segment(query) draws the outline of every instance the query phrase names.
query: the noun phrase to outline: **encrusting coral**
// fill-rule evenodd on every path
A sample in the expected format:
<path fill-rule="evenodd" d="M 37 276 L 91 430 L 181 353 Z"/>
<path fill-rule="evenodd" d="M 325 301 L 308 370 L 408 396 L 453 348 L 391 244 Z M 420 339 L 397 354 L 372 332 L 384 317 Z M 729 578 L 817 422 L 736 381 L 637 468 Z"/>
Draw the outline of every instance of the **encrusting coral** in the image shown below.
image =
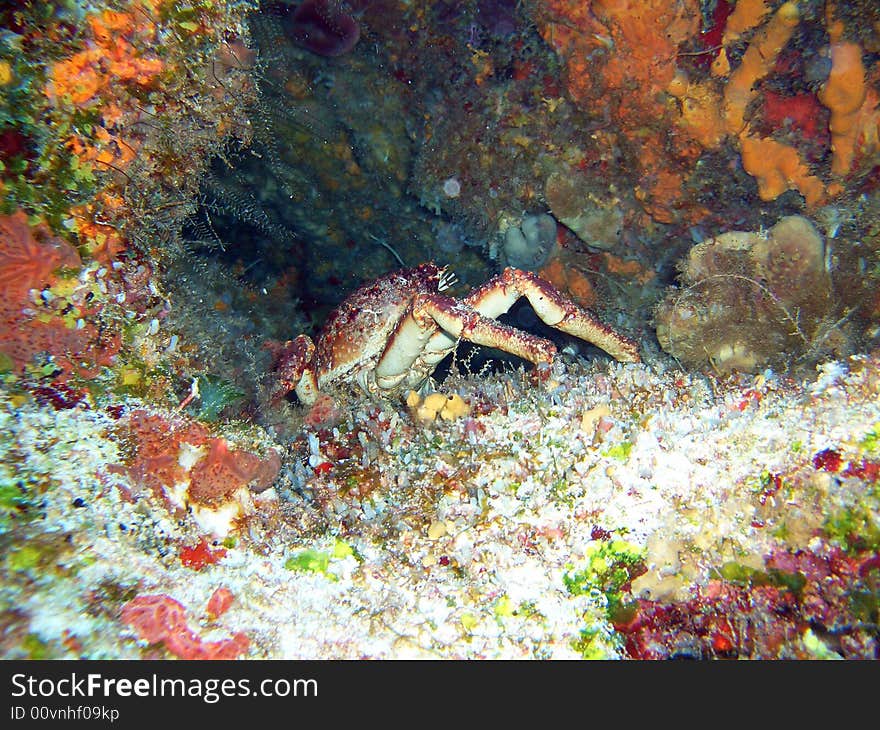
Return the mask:
<path fill-rule="evenodd" d="M 120 434 L 128 443 L 133 454 L 126 465 L 117 465 L 116 470 L 129 476 L 133 483 L 150 492 L 172 509 L 191 509 L 197 522 L 207 530 L 222 536 L 230 530 L 231 521 L 245 512 L 250 505 L 248 493 L 264 491 L 277 476 L 281 463 L 279 453 L 272 448 L 262 457 L 243 449 L 231 448 L 225 438 L 212 436 L 206 426 L 190 419 L 166 417 L 138 410 L 130 413 L 120 426 Z M 144 496 L 133 494 L 133 498 Z"/>
<path fill-rule="evenodd" d="M 39 13 L 22 13 L 17 30 L 31 52 L 15 59 L 16 80 L 12 118 L 35 159 L 10 187 L 10 198 L 32 212 L 39 212 L 56 230 L 61 223 L 77 236 L 81 251 L 107 265 L 133 243 L 141 243 L 149 227 L 171 219 L 181 221 L 188 209 L 179 202 L 169 206 L 166 196 L 172 191 L 195 193 L 199 174 L 211 150 L 217 148 L 223 136 L 231 132 L 243 139 L 249 135 L 240 104 L 249 94 L 245 65 L 246 53 L 234 31 L 247 7 L 244 0 L 180 5 L 162 0 L 129 0 L 109 8 L 87 3 L 76 15 L 77 33 L 66 31 L 64 12 L 47 28 L 40 27 Z M 35 199 L 26 188 L 33 183 L 48 187 L 42 199 Z M 194 93 L 201 96 L 198 105 L 183 101 Z"/>
<path fill-rule="evenodd" d="M 190 660 L 198 659 L 211 660 L 235 659 L 247 653 L 250 642 L 246 635 L 240 632 L 229 638 L 216 641 L 206 641 L 190 628 L 184 606 L 178 601 L 165 594 L 140 595 L 125 604 L 121 611 L 121 621 L 134 629 L 140 639 L 150 644 L 163 644 L 169 653 L 181 659 Z M 212 606 L 209 601 L 207 612 L 216 617 L 217 603 Z"/>

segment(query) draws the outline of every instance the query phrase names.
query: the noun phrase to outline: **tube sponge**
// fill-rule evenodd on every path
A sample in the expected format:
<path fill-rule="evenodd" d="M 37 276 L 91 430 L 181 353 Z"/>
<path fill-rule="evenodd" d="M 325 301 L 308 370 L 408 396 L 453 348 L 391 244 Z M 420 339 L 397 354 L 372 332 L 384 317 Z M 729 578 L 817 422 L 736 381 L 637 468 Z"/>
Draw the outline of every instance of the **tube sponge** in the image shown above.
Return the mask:
<path fill-rule="evenodd" d="M 743 169 L 756 179 L 759 196 L 764 201 L 772 201 L 788 190 L 795 189 L 803 195 L 806 205 L 812 208 L 823 202 L 825 195 L 825 186 L 819 178 L 810 174 L 808 166 L 795 148 L 768 137 L 756 137 L 745 135 L 741 136 L 741 154 Z"/>
<path fill-rule="evenodd" d="M 780 7 L 766 25 L 762 27 L 746 50 L 736 71 L 732 74 L 724 92 L 724 114 L 730 134 L 739 134 L 745 129 L 745 110 L 757 94 L 756 83 L 770 72 L 780 53 L 790 39 L 800 20 L 797 2 L 787 2 Z"/>
<path fill-rule="evenodd" d="M 850 42 L 838 42 L 831 45 L 832 68 L 828 79 L 818 94 L 820 100 L 831 112 L 829 127 L 832 139 L 832 173 L 845 176 L 851 170 L 856 149 L 856 143 L 860 133 L 860 114 L 866 101 L 867 93 L 861 46 Z"/>

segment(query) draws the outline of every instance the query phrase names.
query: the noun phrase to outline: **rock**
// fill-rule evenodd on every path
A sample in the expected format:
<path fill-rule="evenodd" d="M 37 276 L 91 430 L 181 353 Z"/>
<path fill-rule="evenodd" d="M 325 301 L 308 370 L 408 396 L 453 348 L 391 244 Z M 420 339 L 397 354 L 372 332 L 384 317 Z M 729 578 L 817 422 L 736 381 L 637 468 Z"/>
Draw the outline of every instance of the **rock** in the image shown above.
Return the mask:
<path fill-rule="evenodd" d="M 825 266 L 824 240 L 810 221 L 800 216 L 786 216 L 768 231 L 750 232 L 735 231 L 725 233 L 694 246 L 681 266 L 680 287 L 670 289 L 655 311 L 658 340 L 664 349 L 685 364 L 698 367 L 709 366 L 721 374 L 737 371 L 756 372 L 767 366 L 782 367 L 798 359 L 819 358 L 830 347 L 846 346 L 845 337 L 831 329 L 832 289 L 830 276 Z"/>
<path fill-rule="evenodd" d="M 610 250 L 616 247 L 620 238 L 620 232 L 623 220 L 623 207 L 618 199 L 603 199 L 584 176 L 567 171 L 551 173 L 545 185 L 545 198 L 554 216 L 585 243 L 595 248 Z"/>
<path fill-rule="evenodd" d="M 519 227 L 511 226 L 505 231 L 502 252 L 505 262 L 510 266 L 531 271 L 535 271 L 545 264 L 549 258 L 556 244 L 556 221 L 550 214 L 539 214 L 525 217 Z"/>

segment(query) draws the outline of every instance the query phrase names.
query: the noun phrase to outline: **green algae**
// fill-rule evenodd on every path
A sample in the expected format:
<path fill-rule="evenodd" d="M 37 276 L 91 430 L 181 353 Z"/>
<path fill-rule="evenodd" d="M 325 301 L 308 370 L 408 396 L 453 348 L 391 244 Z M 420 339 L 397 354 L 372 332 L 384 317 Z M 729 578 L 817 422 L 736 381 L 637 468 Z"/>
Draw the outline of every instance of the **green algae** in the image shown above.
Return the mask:
<path fill-rule="evenodd" d="M 841 660 L 843 657 L 829 648 L 827 644 L 818 637 L 813 630 L 808 628 L 805 632 L 802 638 L 804 647 L 815 659 L 824 660 Z"/>
<path fill-rule="evenodd" d="M 831 514 L 823 524 L 823 530 L 832 541 L 837 543 L 849 554 L 880 549 L 880 527 L 872 510 L 862 504 L 858 504 L 851 507 L 838 510 Z"/>
<path fill-rule="evenodd" d="M 567 571 L 563 576 L 563 583 L 571 596 L 589 596 L 602 605 L 601 616 L 586 615 L 587 622 L 571 645 L 584 659 L 598 659 L 607 658 L 608 650 L 621 642 L 619 635 L 607 636 L 609 623 L 624 623 L 632 615 L 634 602 L 631 598 L 629 587 L 632 580 L 645 571 L 644 560 L 644 550 L 633 544 L 623 540 L 614 540 L 610 542 L 591 545 L 586 554 L 587 566 L 577 571 Z"/>
<path fill-rule="evenodd" d="M 43 553 L 36 545 L 24 544 L 16 547 L 8 552 L 6 558 L 6 567 L 13 572 L 27 572 L 37 567 L 40 563 L 43 557 Z"/>
<path fill-rule="evenodd" d="M 634 445 L 630 442 L 624 441 L 622 443 L 616 444 L 603 452 L 602 455 L 623 462 L 627 461 Z"/>
<path fill-rule="evenodd" d="M 28 659 L 33 660 L 40 660 L 53 658 L 50 646 L 38 636 L 30 632 L 22 641 L 22 648 L 26 653 Z"/>
<path fill-rule="evenodd" d="M 246 394 L 232 383 L 220 377 L 208 374 L 199 376 L 199 405 L 197 416 L 200 420 L 214 422 L 218 420 L 221 414 L 226 408 L 239 402 L 245 398 Z"/>
<path fill-rule="evenodd" d="M 340 560 L 351 557 L 361 560 L 353 547 L 343 541 L 337 540 L 331 551 L 324 551 L 313 549 L 305 549 L 291 556 L 285 561 L 284 566 L 287 570 L 299 572 L 309 572 L 323 574 L 332 581 L 337 581 L 340 577 L 330 570 L 332 560 Z"/>
<path fill-rule="evenodd" d="M 620 606 L 623 602 L 623 596 L 630 581 L 644 571 L 644 551 L 625 540 L 615 540 L 592 547 L 587 551 L 588 566 L 578 571 L 566 572 L 563 577 L 563 583 L 570 594 L 575 596 L 579 595 L 601 593 L 605 595 L 608 607 L 612 609 Z"/>
<path fill-rule="evenodd" d="M 865 452 L 869 454 L 876 454 L 880 453 L 880 423 L 876 423 L 865 435 L 859 442 L 859 447 Z"/>
<path fill-rule="evenodd" d="M 711 577 L 745 587 L 749 588 L 757 586 L 773 586 L 799 594 L 806 584 L 808 578 L 799 572 L 787 572 L 772 568 L 765 571 L 734 561 L 727 561 L 719 568 L 710 571 Z"/>
<path fill-rule="evenodd" d="M 0 484 L 0 536 L 12 529 L 15 524 L 31 519 L 34 509 L 37 505 L 36 499 L 27 491 L 21 481 L 3 480 Z"/>

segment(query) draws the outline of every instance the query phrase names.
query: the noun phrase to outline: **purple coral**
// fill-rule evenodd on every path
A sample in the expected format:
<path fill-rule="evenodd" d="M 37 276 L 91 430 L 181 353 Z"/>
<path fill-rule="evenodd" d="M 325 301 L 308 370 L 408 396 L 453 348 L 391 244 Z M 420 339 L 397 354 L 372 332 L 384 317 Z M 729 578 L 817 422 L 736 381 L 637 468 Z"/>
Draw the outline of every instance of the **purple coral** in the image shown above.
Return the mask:
<path fill-rule="evenodd" d="M 356 20 L 349 14 L 350 9 L 347 4 L 333 0 L 305 0 L 284 18 L 284 29 L 287 36 L 296 43 L 319 55 L 333 57 L 348 53 L 359 40 L 360 30 Z"/>

